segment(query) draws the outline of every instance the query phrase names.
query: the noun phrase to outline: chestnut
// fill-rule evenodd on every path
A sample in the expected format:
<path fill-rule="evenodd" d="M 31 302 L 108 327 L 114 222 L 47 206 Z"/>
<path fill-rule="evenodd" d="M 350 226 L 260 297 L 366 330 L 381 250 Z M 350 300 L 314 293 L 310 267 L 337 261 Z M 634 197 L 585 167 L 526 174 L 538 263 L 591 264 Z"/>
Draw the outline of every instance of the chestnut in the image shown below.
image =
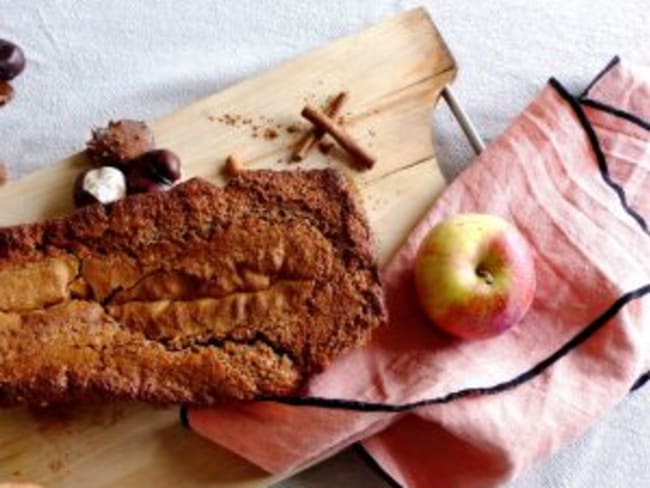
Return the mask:
<path fill-rule="evenodd" d="M 126 180 L 123 173 L 117 168 L 107 166 L 87 170 L 80 174 L 75 182 L 74 193 L 75 206 L 79 207 L 95 203 L 108 204 L 125 197 L 127 192 Z"/>
<path fill-rule="evenodd" d="M 20 74 L 24 69 L 26 62 L 23 50 L 18 46 L 8 40 L 0 39 L 0 80 L 5 81 L 10 81 Z"/>
<path fill-rule="evenodd" d="M 129 193 L 138 193 L 160 191 L 164 191 L 173 185 L 181 176 L 181 164 L 177 155 L 169 150 L 163 149 L 159 149 L 148 152 L 129 162 L 127 170 L 127 184 Z"/>
<path fill-rule="evenodd" d="M 10 102 L 14 95 L 14 91 L 11 85 L 7 82 L 0 80 L 0 107 Z"/>

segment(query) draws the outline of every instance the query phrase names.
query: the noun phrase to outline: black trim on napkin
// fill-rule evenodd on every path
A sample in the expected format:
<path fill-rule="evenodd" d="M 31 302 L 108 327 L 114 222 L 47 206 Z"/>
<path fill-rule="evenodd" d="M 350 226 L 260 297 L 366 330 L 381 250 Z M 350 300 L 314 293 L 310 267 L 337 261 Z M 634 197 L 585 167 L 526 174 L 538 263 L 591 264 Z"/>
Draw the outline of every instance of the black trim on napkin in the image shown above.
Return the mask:
<path fill-rule="evenodd" d="M 594 99 L 584 97 L 579 100 L 583 105 L 606 112 L 612 115 L 622 118 L 639 126 L 642 128 L 650 131 L 650 122 L 643 119 L 634 114 L 614 107 Z"/>
<path fill-rule="evenodd" d="M 587 117 L 578 99 L 572 96 L 555 78 L 550 78 L 549 83 L 558 93 L 571 107 L 574 111 L 584 130 L 591 144 L 597 160 L 599 170 L 604 181 L 617 195 L 621 205 L 626 212 L 634 219 L 645 233 L 650 235 L 650 230 L 647 223 L 644 218 L 633 209 L 629 204 L 623 187 L 613 180 L 609 172 L 609 168 L 606 159 L 595 131 Z"/>
<path fill-rule="evenodd" d="M 586 97 L 588 93 L 602 78 L 605 75 L 613 68 L 620 63 L 620 57 L 616 54 L 601 71 L 591 81 L 580 95 L 580 99 Z"/>
<path fill-rule="evenodd" d="M 632 113 L 620 109 L 605 103 L 588 97 L 587 95 L 590 89 L 609 71 L 620 62 L 620 58 L 616 55 L 589 85 L 587 89 L 581 94 L 580 103 L 585 106 L 608 113 L 613 116 L 621 118 L 638 126 L 646 130 L 650 131 L 650 121 L 647 121 Z M 650 370 L 639 376 L 630 389 L 631 393 L 645 386 L 650 379 Z"/>
<path fill-rule="evenodd" d="M 190 423 L 188 413 L 188 409 L 186 405 L 182 405 L 179 410 L 179 422 L 182 427 L 186 429 L 190 429 Z"/>
<path fill-rule="evenodd" d="M 650 371 L 649 371 L 639 376 L 639 377 L 635 382 L 630 389 L 630 393 L 637 390 L 644 386 L 650 379 Z"/>

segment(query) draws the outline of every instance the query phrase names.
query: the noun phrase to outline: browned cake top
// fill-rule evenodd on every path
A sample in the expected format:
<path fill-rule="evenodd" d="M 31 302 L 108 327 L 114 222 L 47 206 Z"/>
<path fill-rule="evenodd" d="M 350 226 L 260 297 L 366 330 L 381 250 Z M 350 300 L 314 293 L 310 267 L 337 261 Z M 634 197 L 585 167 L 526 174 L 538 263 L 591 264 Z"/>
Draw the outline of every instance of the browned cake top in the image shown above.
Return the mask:
<path fill-rule="evenodd" d="M 167 192 L 133 196 L 105 208 L 99 205 L 84 208 L 67 218 L 0 230 L 0 404 L 48 402 L 110 396 L 164 402 L 208 404 L 225 397 L 243 398 L 295 392 L 309 376 L 322 370 L 335 355 L 365 340 L 371 330 L 385 320 L 385 309 L 367 223 L 346 179 L 333 170 L 281 172 L 263 171 L 243 172 L 222 189 L 195 178 Z"/>

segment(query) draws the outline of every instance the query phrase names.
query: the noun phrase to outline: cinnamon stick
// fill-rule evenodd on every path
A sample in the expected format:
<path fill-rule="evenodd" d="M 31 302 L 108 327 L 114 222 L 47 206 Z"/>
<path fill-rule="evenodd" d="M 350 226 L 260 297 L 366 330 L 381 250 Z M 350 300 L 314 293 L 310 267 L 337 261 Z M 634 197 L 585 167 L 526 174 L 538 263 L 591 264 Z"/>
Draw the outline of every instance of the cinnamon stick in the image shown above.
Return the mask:
<path fill-rule="evenodd" d="M 312 123 L 315 127 L 330 135 L 346 151 L 356 164 L 365 169 L 369 169 L 373 167 L 375 163 L 375 158 L 371 155 L 355 141 L 347 131 L 340 126 L 336 124 L 336 122 L 313 106 L 307 105 L 303 110 L 301 115 Z"/>
<path fill-rule="evenodd" d="M 325 134 L 325 131 L 315 126 L 306 133 L 296 146 L 296 148 L 291 158 L 292 161 L 301 161 L 305 159 L 313 147 L 322 139 Z M 340 92 L 337 96 L 333 98 L 326 108 L 325 111 L 326 115 L 333 118 L 337 116 L 346 101 L 348 97 L 348 92 Z"/>

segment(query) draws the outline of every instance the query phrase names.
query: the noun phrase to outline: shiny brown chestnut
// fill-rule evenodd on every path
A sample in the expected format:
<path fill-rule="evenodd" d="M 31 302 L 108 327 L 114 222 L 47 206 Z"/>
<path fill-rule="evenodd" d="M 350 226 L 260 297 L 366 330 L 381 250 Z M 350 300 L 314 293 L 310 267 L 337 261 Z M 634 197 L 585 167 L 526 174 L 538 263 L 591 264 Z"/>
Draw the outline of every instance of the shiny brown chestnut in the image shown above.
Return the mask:
<path fill-rule="evenodd" d="M 180 160 L 176 154 L 169 150 L 163 149 L 159 149 L 148 152 L 129 162 L 127 170 L 127 184 L 129 193 L 140 193 L 160 191 L 164 191 L 173 185 L 173 183 L 179 180 L 181 176 L 181 165 Z"/>
<path fill-rule="evenodd" d="M 5 81 L 9 81 L 13 79 L 17 76 L 24 70 L 26 62 L 23 50 L 15 44 L 5 39 L 0 39 L 0 80 Z"/>

